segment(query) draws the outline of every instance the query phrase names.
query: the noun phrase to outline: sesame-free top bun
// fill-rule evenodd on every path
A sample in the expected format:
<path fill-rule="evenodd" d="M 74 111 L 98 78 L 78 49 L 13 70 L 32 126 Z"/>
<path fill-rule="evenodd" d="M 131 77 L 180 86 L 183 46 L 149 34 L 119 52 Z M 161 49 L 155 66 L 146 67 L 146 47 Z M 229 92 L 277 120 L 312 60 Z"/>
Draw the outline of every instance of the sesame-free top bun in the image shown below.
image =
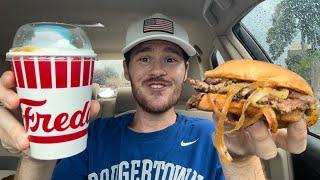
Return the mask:
<path fill-rule="evenodd" d="M 249 81 L 264 81 L 269 82 L 276 87 L 282 87 L 294 90 L 298 92 L 313 96 L 312 90 L 306 81 L 302 77 L 295 73 L 289 70 L 278 65 L 261 61 L 246 59 L 241 60 L 233 60 L 227 61 L 223 64 L 214 69 L 205 72 L 205 77 L 216 78 L 222 78 L 235 79 Z"/>

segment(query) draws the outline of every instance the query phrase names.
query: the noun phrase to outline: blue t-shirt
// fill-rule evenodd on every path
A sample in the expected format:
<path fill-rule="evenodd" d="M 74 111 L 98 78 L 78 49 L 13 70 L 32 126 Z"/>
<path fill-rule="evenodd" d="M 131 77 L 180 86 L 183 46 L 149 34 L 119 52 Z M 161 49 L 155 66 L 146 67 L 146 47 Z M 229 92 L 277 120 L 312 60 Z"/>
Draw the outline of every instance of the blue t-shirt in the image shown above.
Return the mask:
<path fill-rule="evenodd" d="M 211 180 L 216 179 L 224 179 L 221 165 L 216 150 L 213 145 L 211 138 L 214 128 L 213 123 L 208 120 L 186 116 L 179 114 L 174 124 L 162 130 L 149 133 L 137 133 L 128 128 L 128 124 L 133 120 L 133 114 L 128 114 L 118 117 L 106 119 L 98 119 L 92 122 L 89 127 L 88 141 L 86 150 L 79 154 L 62 160 L 58 162 L 53 174 L 53 179 L 84 179 L 95 180 L 138 179 L 142 180 L 167 179 L 181 179 L 192 180 L 207 179 Z"/>

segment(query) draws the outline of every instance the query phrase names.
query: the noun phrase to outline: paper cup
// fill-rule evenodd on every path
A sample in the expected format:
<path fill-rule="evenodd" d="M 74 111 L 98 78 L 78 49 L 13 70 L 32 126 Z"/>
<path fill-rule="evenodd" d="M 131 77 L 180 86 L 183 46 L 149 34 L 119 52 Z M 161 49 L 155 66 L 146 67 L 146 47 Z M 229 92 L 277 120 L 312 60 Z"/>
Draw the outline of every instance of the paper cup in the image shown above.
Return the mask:
<path fill-rule="evenodd" d="M 91 89 L 95 56 L 11 56 L 6 60 L 11 60 L 11 64 L 16 79 L 17 91 L 20 101 L 25 129 L 29 137 L 30 145 L 30 156 L 34 158 L 47 160 L 65 158 L 79 153 L 86 148 L 87 140 L 87 132 L 90 104 L 92 89 Z"/>

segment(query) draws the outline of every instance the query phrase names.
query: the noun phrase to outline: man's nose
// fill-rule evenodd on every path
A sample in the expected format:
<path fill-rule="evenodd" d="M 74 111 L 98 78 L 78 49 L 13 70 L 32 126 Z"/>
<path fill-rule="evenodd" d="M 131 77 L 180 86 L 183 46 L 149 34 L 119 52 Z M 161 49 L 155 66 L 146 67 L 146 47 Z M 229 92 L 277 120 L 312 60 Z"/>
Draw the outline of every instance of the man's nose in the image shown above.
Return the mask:
<path fill-rule="evenodd" d="M 154 61 L 153 60 L 152 66 L 150 70 L 150 72 L 152 75 L 157 76 L 166 75 L 167 73 L 163 62 L 159 59 L 158 59 Z"/>

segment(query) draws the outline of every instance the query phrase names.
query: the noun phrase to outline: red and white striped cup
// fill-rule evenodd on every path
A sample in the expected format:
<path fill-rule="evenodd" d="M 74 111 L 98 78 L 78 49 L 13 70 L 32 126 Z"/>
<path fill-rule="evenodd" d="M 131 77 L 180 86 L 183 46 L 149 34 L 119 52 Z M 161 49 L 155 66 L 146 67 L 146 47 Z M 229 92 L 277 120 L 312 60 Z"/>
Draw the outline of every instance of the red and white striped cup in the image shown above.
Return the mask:
<path fill-rule="evenodd" d="M 85 149 L 87 144 L 87 132 L 90 104 L 92 89 L 91 89 L 94 65 L 95 56 L 91 55 L 85 56 L 44 56 L 38 55 L 34 56 L 16 55 L 12 55 L 7 58 L 11 63 L 15 75 L 17 87 L 17 91 L 20 101 L 25 129 L 29 137 L 30 145 L 30 156 L 37 159 L 58 159 L 68 157 L 79 153 Z"/>

